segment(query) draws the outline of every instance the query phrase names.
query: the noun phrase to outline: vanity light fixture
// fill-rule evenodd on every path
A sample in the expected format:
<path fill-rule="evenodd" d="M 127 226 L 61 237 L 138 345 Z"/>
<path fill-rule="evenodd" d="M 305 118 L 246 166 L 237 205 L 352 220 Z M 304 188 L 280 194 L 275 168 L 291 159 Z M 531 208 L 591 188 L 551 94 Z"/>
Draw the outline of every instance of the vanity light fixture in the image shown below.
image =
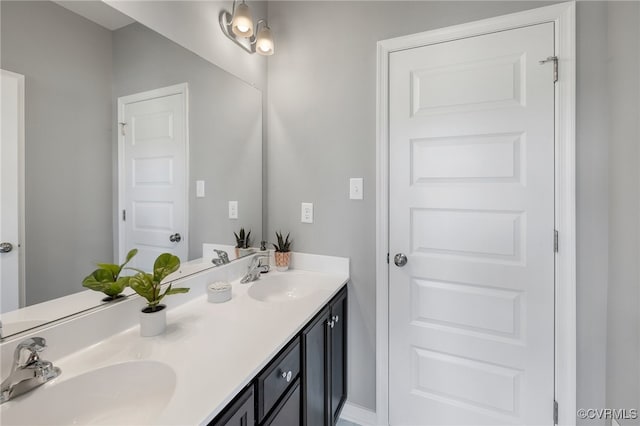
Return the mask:
<path fill-rule="evenodd" d="M 274 43 L 272 33 L 265 19 L 259 19 L 254 30 L 253 20 L 249 6 L 243 0 L 239 4 L 234 0 L 232 12 L 222 11 L 219 18 L 221 27 L 224 34 L 250 54 L 257 53 L 264 56 L 269 56 L 274 54 Z"/>

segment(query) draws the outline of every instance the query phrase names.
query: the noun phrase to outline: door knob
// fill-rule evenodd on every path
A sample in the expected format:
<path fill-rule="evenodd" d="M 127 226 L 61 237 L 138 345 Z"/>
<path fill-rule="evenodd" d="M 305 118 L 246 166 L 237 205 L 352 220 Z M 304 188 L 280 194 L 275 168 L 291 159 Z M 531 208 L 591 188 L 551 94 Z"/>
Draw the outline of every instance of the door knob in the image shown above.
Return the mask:
<path fill-rule="evenodd" d="M 396 266 L 401 267 L 405 266 L 407 264 L 408 260 L 406 255 L 402 253 L 399 253 L 394 256 L 394 262 Z"/>
<path fill-rule="evenodd" d="M 169 237 L 170 242 L 180 242 L 181 240 L 181 235 L 179 233 L 175 233 Z"/>
<path fill-rule="evenodd" d="M 8 253 L 12 251 L 13 250 L 13 246 L 12 244 L 7 242 L 2 242 L 4 243 L 0 243 L 0 253 Z"/>

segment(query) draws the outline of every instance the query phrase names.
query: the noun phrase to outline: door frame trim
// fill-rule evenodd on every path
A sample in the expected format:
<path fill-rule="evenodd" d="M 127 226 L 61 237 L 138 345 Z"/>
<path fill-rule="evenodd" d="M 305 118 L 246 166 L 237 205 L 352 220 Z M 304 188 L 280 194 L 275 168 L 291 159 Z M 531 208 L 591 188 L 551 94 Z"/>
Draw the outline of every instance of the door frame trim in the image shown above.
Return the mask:
<path fill-rule="evenodd" d="M 183 94 L 185 117 L 184 123 L 185 145 L 185 185 L 184 189 L 185 199 L 185 224 L 187 232 L 185 232 L 182 240 L 188 249 L 189 239 L 189 180 L 190 176 L 189 171 L 190 160 L 189 153 L 189 105 L 188 82 L 178 84 L 124 96 L 117 98 L 117 120 L 116 124 L 117 142 L 117 174 L 118 178 L 117 187 L 117 210 L 114 212 L 117 225 L 114 229 L 114 258 L 120 262 L 124 261 L 127 251 L 125 244 L 125 227 L 121 217 L 121 213 L 125 205 L 125 167 L 124 148 L 125 140 L 119 128 L 119 123 L 124 122 L 124 106 L 128 104 L 156 98 L 179 94 Z"/>
<path fill-rule="evenodd" d="M 18 182 L 18 243 L 15 249 L 18 253 L 18 305 L 21 309 L 26 306 L 26 261 L 25 254 L 26 238 L 25 215 L 25 119 L 25 110 L 26 106 L 25 91 L 25 76 L 5 69 L 0 69 L 3 77 L 12 79 L 17 83 L 18 109 L 18 135 L 17 146 L 18 162 L 17 166 Z"/>
<path fill-rule="evenodd" d="M 560 407 L 558 425 L 576 425 L 576 204 L 575 117 L 576 70 L 576 5 L 574 1 L 558 4 L 382 41 L 377 43 L 376 146 L 376 380 L 376 404 L 377 424 L 389 425 L 389 291 L 389 265 L 387 261 L 389 246 L 389 108 L 388 101 L 389 79 L 389 57 L 392 52 L 527 26 L 551 22 L 555 24 L 555 44 L 556 54 L 559 58 L 559 79 L 556 84 L 555 99 L 555 224 L 560 236 L 560 249 L 555 255 L 555 397 Z M 550 400 L 550 414 L 553 406 Z"/>

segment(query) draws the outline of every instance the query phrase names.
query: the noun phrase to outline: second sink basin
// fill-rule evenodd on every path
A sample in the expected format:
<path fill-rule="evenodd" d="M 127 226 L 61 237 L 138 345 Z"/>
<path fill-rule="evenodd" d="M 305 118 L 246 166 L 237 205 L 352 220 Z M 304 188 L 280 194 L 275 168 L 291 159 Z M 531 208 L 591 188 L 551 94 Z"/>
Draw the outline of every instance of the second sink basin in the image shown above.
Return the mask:
<path fill-rule="evenodd" d="M 132 425 L 153 424 L 171 398 L 175 389 L 176 381 L 175 372 L 168 365 L 154 361 L 132 361 L 105 367 L 57 382 L 64 377 L 64 371 L 58 379 L 4 404 L 0 408 L 0 417 L 3 425 L 51 425 L 74 424 L 107 425 Z"/>
<path fill-rule="evenodd" d="M 283 273 L 285 274 L 263 276 L 252 284 L 248 291 L 249 296 L 257 300 L 265 302 L 289 302 L 299 300 L 317 294 L 320 290 L 305 282 L 303 278 L 299 275 L 294 273 Z"/>

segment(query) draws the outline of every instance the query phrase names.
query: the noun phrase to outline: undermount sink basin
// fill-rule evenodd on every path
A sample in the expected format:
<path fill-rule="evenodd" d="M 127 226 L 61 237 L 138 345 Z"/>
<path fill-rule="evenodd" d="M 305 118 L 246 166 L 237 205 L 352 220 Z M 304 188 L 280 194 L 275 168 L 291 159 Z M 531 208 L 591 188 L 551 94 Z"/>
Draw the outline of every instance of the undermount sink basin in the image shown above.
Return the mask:
<path fill-rule="evenodd" d="M 153 361 L 131 361 L 102 368 L 64 380 L 64 370 L 60 377 L 16 399 L 3 404 L 0 408 L 0 424 L 5 425 L 51 425 L 74 424 L 109 425 L 131 425 L 152 424 L 171 398 L 175 389 L 176 381 L 175 372 L 168 365 Z"/>
<path fill-rule="evenodd" d="M 318 293 L 319 290 L 310 285 L 300 276 L 296 274 L 283 274 L 279 275 L 264 276 L 252 284 L 248 291 L 249 296 L 257 300 L 265 302 L 289 302 L 303 299 Z"/>

